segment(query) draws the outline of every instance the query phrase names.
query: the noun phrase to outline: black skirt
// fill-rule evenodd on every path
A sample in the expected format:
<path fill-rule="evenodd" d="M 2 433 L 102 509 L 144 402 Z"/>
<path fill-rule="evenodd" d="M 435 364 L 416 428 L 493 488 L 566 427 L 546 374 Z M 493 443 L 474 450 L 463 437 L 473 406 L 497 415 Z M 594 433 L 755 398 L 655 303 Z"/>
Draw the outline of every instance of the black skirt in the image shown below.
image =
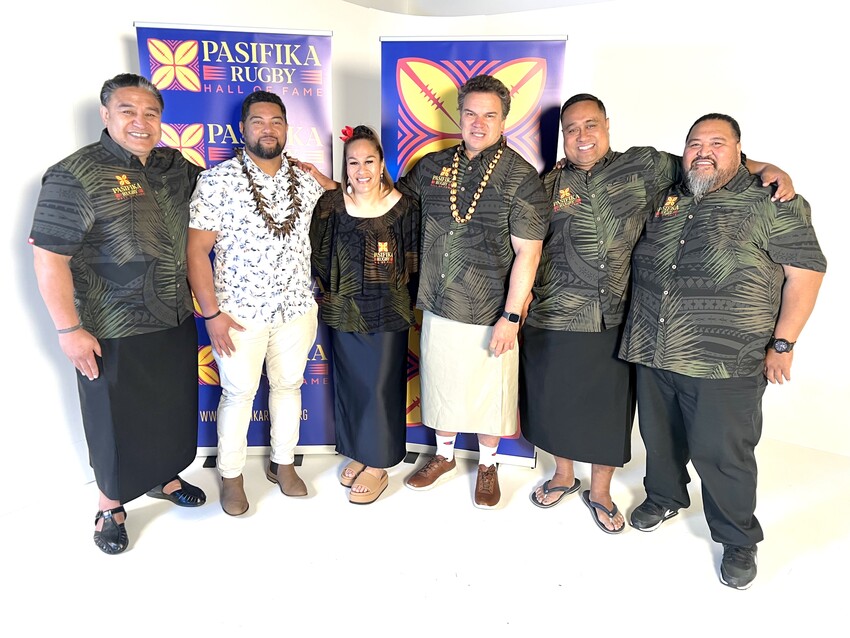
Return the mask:
<path fill-rule="evenodd" d="M 408 329 L 393 332 L 361 333 L 345 332 L 329 329 L 332 348 L 332 362 L 336 443 L 337 452 L 371 467 L 388 468 L 400 462 L 406 454 L 406 416 Z"/>
<path fill-rule="evenodd" d="M 595 333 L 545 330 L 526 325 L 522 330 L 522 345 L 520 351 L 520 425 L 523 436 L 537 447 L 559 457 L 594 464 L 621 467 L 631 459 L 631 434 L 635 411 L 635 381 L 634 366 L 617 358 L 622 327 Z"/>
<path fill-rule="evenodd" d="M 178 327 L 136 336 L 113 339 L 99 339 L 103 357 L 98 358 L 99 377 L 92 382 L 78 372 L 78 387 L 90 461 L 98 487 L 108 498 L 125 503 L 143 494 L 155 486 L 170 480 L 193 461 L 197 452 L 198 410 L 197 335 L 195 319 L 191 316 Z"/>

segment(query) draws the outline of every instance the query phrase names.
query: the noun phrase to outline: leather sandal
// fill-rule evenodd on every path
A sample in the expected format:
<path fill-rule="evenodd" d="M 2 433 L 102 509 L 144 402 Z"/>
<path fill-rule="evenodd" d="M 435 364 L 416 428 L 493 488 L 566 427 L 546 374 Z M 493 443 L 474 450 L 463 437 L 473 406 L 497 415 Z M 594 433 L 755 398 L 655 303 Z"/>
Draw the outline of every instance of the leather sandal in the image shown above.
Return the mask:
<path fill-rule="evenodd" d="M 388 486 L 388 475 L 385 471 L 380 479 L 371 474 L 364 471 L 360 473 L 355 482 L 353 483 L 352 488 L 356 485 L 360 485 L 365 487 L 369 490 L 365 492 L 356 492 L 352 490 L 349 494 L 349 501 L 354 504 L 370 504 L 377 500 L 383 492 Z"/>
<path fill-rule="evenodd" d="M 203 505 L 206 501 L 206 494 L 199 488 L 186 482 L 178 476 L 175 477 L 164 483 L 152 489 L 145 494 L 150 497 L 167 500 L 181 507 L 195 507 Z M 165 493 L 163 490 L 166 485 L 175 480 L 179 481 L 181 487 L 170 493 Z"/>
<path fill-rule="evenodd" d="M 101 518 L 103 522 L 101 530 L 95 530 L 93 539 L 95 543 L 100 550 L 107 554 L 112 555 L 121 553 L 128 547 L 129 541 L 124 522 L 118 524 L 113 517 L 118 514 L 124 514 L 126 519 L 126 512 L 123 506 L 119 506 L 111 509 L 103 510 L 97 512 L 95 520 L 95 526 Z"/>
<path fill-rule="evenodd" d="M 344 487 L 349 488 L 353 485 L 357 478 L 362 473 L 366 466 L 358 461 L 352 461 L 346 465 L 340 475 L 339 480 L 340 484 Z M 353 472 L 353 476 L 346 476 L 346 472 L 349 470 Z"/>

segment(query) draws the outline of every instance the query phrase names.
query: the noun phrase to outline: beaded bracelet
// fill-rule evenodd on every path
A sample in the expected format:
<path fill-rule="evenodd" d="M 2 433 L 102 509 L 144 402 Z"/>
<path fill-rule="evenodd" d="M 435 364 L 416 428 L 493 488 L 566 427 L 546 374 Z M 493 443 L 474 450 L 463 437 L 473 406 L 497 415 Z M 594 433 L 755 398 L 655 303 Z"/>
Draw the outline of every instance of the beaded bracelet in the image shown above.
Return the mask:
<path fill-rule="evenodd" d="M 221 315 L 221 310 L 219 309 L 218 311 L 213 314 L 209 316 L 202 316 L 202 318 L 206 321 L 213 319 Z"/>

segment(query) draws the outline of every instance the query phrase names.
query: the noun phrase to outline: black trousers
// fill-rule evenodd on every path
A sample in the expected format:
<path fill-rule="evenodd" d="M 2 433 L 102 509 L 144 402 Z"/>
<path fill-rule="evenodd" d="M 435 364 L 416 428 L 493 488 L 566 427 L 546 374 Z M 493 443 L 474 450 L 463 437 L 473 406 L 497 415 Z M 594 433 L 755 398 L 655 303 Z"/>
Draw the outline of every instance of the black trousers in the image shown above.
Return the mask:
<path fill-rule="evenodd" d="M 690 480 L 686 465 L 691 461 L 701 480 L 704 512 L 714 541 L 736 545 L 751 545 L 763 540 L 762 530 L 755 516 L 757 475 L 755 447 L 761 437 L 762 423 L 761 401 L 767 382 L 763 376 L 726 379 L 709 379 L 695 378 L 639 365 L 637 369 L 637 385 L 639 425 L 647 456 L 644 484 L 648 496 L 659 505 L 672 509 L 686 508 L 691 504 L 686 487 Z"/>

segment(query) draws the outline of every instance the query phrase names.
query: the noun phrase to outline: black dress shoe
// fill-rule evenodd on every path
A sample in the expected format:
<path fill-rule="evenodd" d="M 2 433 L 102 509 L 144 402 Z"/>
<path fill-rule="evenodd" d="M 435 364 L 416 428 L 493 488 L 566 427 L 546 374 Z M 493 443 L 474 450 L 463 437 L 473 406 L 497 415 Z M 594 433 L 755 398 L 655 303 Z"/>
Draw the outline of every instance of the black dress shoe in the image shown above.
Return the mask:
<path fill-rule="evenodd" d="M 124 523 L 117 523 L 113 517 L 118 514 L 124 514 L 126 519 L 126 512 L 122 505 L 114 508 L 97 512 L 95 520 L 96 525 L 99 519 L 103 519 L 102 529 L 94 532 L 94 541 L 98 548 L 105 553 L 111 555 L 118 554 L 124 551 L 127 547 L 129 543 L 128 537 Z"/>
<path fill-rule="evenodd" d="M 186 507 L 195 507 L 203 505 L 206 501 L 206 494 L 199 488 L 186 482 L 178 476 L 154 488 L 147 492 L 147 496 L 154 498 L 167 500 L 179 506 Z M 173 480 L 179 481 L 181 487 L 173 492 L 167 494 L 162 489 Z"/>

